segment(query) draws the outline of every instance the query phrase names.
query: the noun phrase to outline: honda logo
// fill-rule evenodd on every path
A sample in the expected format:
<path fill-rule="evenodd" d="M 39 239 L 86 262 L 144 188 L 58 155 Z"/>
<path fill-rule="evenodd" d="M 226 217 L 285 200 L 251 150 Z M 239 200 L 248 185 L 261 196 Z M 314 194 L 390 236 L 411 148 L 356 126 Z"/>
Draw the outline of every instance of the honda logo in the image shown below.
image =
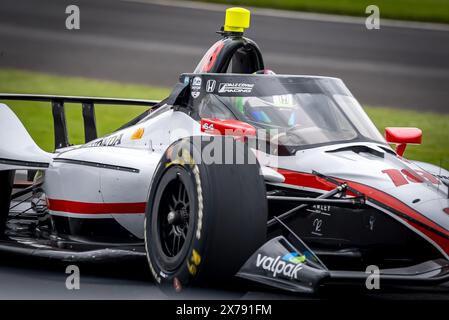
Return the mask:
<path fill-rule="evenodd" d="M 206 91 L 209 92 L 213 92 L 215 88 L 216 84 L 216 81 L 214 80 L 208 80 L 206 86 Z"/>

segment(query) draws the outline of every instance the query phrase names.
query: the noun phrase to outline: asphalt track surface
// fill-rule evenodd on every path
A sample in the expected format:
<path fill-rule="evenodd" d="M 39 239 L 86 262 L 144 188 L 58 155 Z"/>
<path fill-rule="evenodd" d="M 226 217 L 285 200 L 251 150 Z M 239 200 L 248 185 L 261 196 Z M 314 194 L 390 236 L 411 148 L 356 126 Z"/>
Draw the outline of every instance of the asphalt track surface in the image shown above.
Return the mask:
<path fill-rule="evenodd" d="M 153 284 L 149 270 L 144 259 L 140 262 L 136 261 L 130 264 L 124 263 L 103 263 L 98 265 L 86 264 L 77 264 L 80 271 L 80 290 L 67 290 L 66 285 L 66 268 L 69 264 L 54 262 L 45 262 L 34 258 L 14 256 L 9 254 L 0 254 L 0 299 L 76 299 L 91 300 L 118 299 L 122 300 L 171 299 L 177 300 L 232 299 L 266 300 L 271 299 L 294 300 L 298 299 L 315 300 L 405 300 L 438 300 L 449 301 L 449 283 L 438 286 L 428 287 L 413 287 L 401 286 L 389 287 L 381 285 L 381 289 L 369 291 L 362 286 L 335 286 L 324 288 L 316 295 L 308 295 L 294 294 L 278 291 L 271 291 L 244 283 L 238 283 L 227 288 L 213 289 L 204 289 L 194 288 L 186 289 L 179 293 L 163 291 Z"/>
<path fill-rule="evenodd" d="M 61 1 L 2 0 L 0 10 L 0 67 L 13 67 L 59 74 L 81 76 L 154 85 L 171 86 L 175 84 L 180 73 L 192 71 L 208 47 L 220 37 L 215 32 L 223 24 L 224 12 L 220 7 L 213 6 L 211 11 L 205 3 L 198 6 L 205 9 L 183 7 L 150 3 L 145 0 L 112 1 L 80 0 L 73 2 L 79 6 L 81 15 L 80 30 L 66 30 L 65 25 L 65 9 L 69 2 Z M 258 43 L 264 54 L 266 66 L 280 73 L 326 75 L 342 78 L 361 103 L 377 106 L 387 106 L 449 113 L 449 28 L 417 28 L 413 26 L 394 26 L 381 19 L 381 30 L 367 30 L 363 19 L 347 21 L 340 18 L 324 19 L 304 19 L 293 14 L 291 18 L 270 14 L 258 14 L 252 16 L 252 26 L 246 34 Z"/>
<path fill-rule="evenodd" d="M 76 1 L 81 10 L 81 30 L 69 31 L 65 29 L 65 2 L 51 1 L 2 0 L 0 8 L 0 67 L 12 67 L 51 73 L 165 86 L 173 86 L 179 73 L 192 71 L 203 53 L 218 36 L 214 33 L 222 24 L 224 12 L 126 1 Z M 406 27 L 384 27 L 376 31 L 367 31 L 363 24 L 279 17 L 267 15 L 253 15 L 252 28 L 246 34 L 257 41 L 265 54 L 266 65 L 279 73 L 331 75 L 342 78 L 362 103 L 447 113 L 449 108 L 449 31 Z M 208 298 L 227 299 L 340 299 L 449 299 L 449 284 L 430 288 L 393 287 L 371 292 L 359 287 L 329 288 L 317 296 L 299 296 L 247 287 L 213 290 L 198 289 L 168 296 L 152 284 L 145 261 L 138 265 L 119 267 L 114 263 L 95 266 L 81 266 L 81 289 L 70 291 L 65 288 L 65 265 L 26 259 L 0 254 L 0 299 L 203 299 Z"/>

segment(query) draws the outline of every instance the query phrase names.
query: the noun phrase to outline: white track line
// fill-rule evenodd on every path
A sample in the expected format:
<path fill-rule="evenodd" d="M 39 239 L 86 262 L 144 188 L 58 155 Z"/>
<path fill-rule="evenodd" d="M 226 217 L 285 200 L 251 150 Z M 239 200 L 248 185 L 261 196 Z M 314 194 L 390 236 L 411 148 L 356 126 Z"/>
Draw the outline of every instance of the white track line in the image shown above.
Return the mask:
<path fill-rule="evenodd" d="M 339 15 L 316 13 L 260 8 L 246 7 L 250 9 L 253 15 L 292 19 L 315 21 L 365 25 L 365 17 L 358 17 Z M 197 2 L 191 1 L 169 0 L 122 0 L 122 1 L 138 3 L 144 3 L 169 7 L 173 7 L 184 8 L 217 12 L 224 12 L 226 8 L 230 7 L 231 5 Z M 449 31 L 449 25 L 440 23 L 421 22 L 397 20 L 382 18 L 382 9 L 381 11 L 381 27 L 391 27 L 415 29 L 435 31 Z"/>

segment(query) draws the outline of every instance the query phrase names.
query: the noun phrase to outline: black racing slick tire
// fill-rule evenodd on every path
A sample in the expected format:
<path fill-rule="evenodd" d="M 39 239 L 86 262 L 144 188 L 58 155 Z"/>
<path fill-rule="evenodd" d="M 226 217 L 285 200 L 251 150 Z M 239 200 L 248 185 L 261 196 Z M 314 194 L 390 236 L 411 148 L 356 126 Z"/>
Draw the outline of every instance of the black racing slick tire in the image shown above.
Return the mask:
<path fill-rule="evenodd" d="M 246 146 L 230 137 L 212 136 L 208 142 L 198 137 L 186 138 L 173 143 L 164 154 L 154 174 L 149 193 L 145 221 L 145 244 L 147 257 L 152 274 L 157 284 L 182 287 L 189 285 L 212 286 L 222 284 L 235 275 L 247 260 L 266 241 L 267 205 L 265 184 L 260 172 L 260 167 L 251 151 L 246 150 Z M 213 145 L 223 150 L 221 155 L 216 150 L 211 153 L 216 155 L 214 163 L 202 161 L 201 157 L 205 150 Z M 230 152 L 231 145 L 234 162 L 237 154 L 244 155 L 245 164 L 230 164 L 224 163 L 226 152 Z"/>

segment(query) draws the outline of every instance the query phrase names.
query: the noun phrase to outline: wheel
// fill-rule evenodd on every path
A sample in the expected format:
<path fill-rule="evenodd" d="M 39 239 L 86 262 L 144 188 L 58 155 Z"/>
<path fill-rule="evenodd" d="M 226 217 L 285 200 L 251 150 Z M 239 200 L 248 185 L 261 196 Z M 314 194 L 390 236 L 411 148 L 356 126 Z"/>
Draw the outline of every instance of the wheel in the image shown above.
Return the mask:
<path fill-rule="evenodd" d="M 153 178 L 148 199 L 145 222 L 145 242 L 147 257 L 152 274 L 157 283 L 172 285 L 198 285 L 207 286 L 220 284 L 234 276 L 250 256 L 264 243 L 266 238 L 267 206 L 265 185 L 260 172 L 260 168 L 252 152 L 248 152 L 243 144 L 229 137 L 212 137 L 210 142 L 204 141 L 194 143 L 195 138 L 179 140 L 169 147 L 159 163 Z M 205 150 L 212 145 L 222 148 L 231 146 L 235 161 L 238 154 L 244 154 L 245 164 L 224 164 L 216 163 L 208 164 L 201 160 L 201 150 Z M 225 153 L 223 148 L 219 159 L 225 160 Z"/>

